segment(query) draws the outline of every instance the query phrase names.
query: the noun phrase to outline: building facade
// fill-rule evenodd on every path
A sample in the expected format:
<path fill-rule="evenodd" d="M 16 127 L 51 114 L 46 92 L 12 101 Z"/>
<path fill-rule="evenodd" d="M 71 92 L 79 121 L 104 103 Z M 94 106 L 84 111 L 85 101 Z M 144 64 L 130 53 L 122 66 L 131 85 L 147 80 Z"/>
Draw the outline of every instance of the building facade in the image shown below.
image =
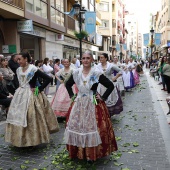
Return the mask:
<path fill-rule="evenodd" d="M 63 13 L 71 10 L 73 5 L 74 5 L 75 1 L 71 0 L 18 0 L 12 1 L 4 0 L 0 0 L 0 39 L 3 41 L 0 41 L 0 53 L 5 55 L 9 55 L 15 52 L 19 52 L 23 50 L 28 50 L 34 59 L 42 59 L 46 57 L 51 59 L 60 58 L 72 58 L 79 54 L 79 39 L 75 38 L 74 32 L 75 30 L 79 31 L 79 24 L 76 16 L 72 17 Z M 98 52 L 99 48 L 96 44 L 83 39 L 82 46 L 83 51 L 87 50 L 91 50 L 94 54 Z M 78 2 L 87 9 L 85 10 L 96 11 L 95 5 L 100 1 L 96 0 L 84 0 Z M 13 51 L 6 51 L 1 48 L 4 47 L 13 48 Z M 100 13 L 98 12 L 96 23 L 100 23 Z M 22 26 L 29 26 L 30 30 L 27 29 Z M 14 45 L 17 48 L 14 51 Z M 28 21 L 31 20 L 32 22 Z"/>
<path fill-rule="evenodd" d="M 128 55 L 127 57 L 129 58 L 132 57 L 137 58 L 138 53 L 138 49 L 139 43 L 138 45 L 139 38 L 139 36 L 141 40 L 141 35 L 139 34 L 138 36 L 138 21 L 134 13 L 131 13 L 127 12 L 125 19 L 126 23 L 126 27 L 128 31 L 127 39 Z"/>
<path fill-rule="evenodd" d="M 161 11 L 159 11 L 159 15 L 157 21 L 157 29 L 159 33 L 160 31 L 161 35 L 161 45 L 160 54 L 162 55 L 166 55 L 168 54 L 169 56 L 168 49 L 170 46 L 170 12 L 169 8 L 170 4 L 169 0 L 162 0 L 161 3 Z"/>

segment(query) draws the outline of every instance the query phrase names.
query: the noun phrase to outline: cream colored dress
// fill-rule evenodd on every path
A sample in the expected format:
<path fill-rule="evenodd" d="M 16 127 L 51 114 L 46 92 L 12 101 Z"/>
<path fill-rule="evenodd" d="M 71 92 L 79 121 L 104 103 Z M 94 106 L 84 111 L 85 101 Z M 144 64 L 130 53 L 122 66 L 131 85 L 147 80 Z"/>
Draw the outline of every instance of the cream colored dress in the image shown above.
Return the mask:
<path fill-rule="evenodd" d="M 23 72 L 21 67 L 17 69 L 17 74 L 19 81 L 20 86 L 16 91 L 8 111 L 5 137 L 5 141 L 10 143 L 15 146 L 20 147 L 34 146 L 43 143 L 49 143 L 50 141 L 50 133 L 58 131 L 59 129 L 58 123 L 56 118 L 44 93 L 42 92 L 38 94 L 38 96 L 34 95 L 34 94 L 31 90 L 29 83 L 29 82 L 33 77 L 38 68 L 34 67 L 36 66 L 30 65 L 26 72 Z"/>

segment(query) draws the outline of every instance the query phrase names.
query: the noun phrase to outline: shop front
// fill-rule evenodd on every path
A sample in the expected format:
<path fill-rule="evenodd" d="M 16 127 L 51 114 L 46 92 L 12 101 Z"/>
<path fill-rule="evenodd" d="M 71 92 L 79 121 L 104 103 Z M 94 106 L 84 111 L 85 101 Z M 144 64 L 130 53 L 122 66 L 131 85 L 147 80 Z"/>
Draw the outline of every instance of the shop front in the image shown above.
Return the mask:
<path fill-rule="evenodd" d="M 45 56 L 45 51 L 44 46 L 43 44 L 45 43 L 46 31 L 45 29 L 35 26 L 32 27 L 34 28 L 30 31 L 24 31 L 18 30 L 20 35 L 20 51 L 28 51 L 33 59 L 36 60 L 43 59 Z"/>

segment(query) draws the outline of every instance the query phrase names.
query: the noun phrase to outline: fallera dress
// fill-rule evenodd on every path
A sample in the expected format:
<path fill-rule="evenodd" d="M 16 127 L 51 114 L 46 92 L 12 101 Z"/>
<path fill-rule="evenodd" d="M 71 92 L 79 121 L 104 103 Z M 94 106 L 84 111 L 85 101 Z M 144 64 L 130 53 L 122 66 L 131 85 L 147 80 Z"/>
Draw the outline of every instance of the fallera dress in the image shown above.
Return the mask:
<path fill-rule="evenodd" d="M 92 67 L 90 73 L 85 78 L 82 72 L 82 67 L 74 71 L 73 74 L 66 83 L 66 87 L 70 96 L 73 97 L 74 93 L 73 94 L 72 87 L 75 83 L 78 89 L 78 94 L 69 110 L 67 119 L 66 123 L 66 127 L 64 135 L 64 140 L 67 145 L 67 149 L 69 153 L 70 158 L 75 158 L 91 160 L 95 160 L 102 157 L 106 156 L 117 150 L 117 144 L 115 138 L 113 129 L 108 110 L 104 101 L 100 101 L 94 102 L 94 95 L 97 90 L 98 83 L 100 83 L 107 88 L 105 92 L 102 97 L 105 101 L 114 88 L 113 83 L 102 74 L 94 67 Z"/>
<path fill-rule="evenodd" d="M 112 82 L 115 86 L 114 90 L 112 92 L 109 96 L 106 101 L 106 105 L 109 111 L 110 116 L 112 116 L 116 114 L 120 114 L 123 110 L 123 103 L 120 95 L 120 91 L 118 91 L 117 84 L 118 86 L 117 82 Z M 101 73 L 103 73 L 111 82 L 114 75 L 112 74 L 115 70 L 116 72 L 121 74 L 122 72 L 122 70 L 116 66 L 115 66 L 111 63 L 107 62 L 107 66 L 104 70 L 100 62 L 97 66 L 97 67 Z M 103 95 L 104 91 L 105 93 L 106 88 L 101 84 L 100 83 L 97 90 L 99 94 Z"/>
<path fill-rule="evenodd" d="M 43 90 L 50 82 L 52 78 L 39 70 L 33 65 L 29 65 L 27 70 L 24 73 L 21 66 L 17 70 L 17 75 L 19 82 L 19 87 L 15 93 L 9 109 L 7 117 L 6 126 L 5 141 L 8 142 L 17 147 L 22 147 L 35 146 L 44 143 L 50 143 L 50 133 L 58 132 L 59 128 L 58 123 L 54 113 L 43 91 Z M 35 88 L 38 77 L 43 78 L 43 84 L 38 87 L 40 92 L 35 95 L 31 90 L 31 88 Z"/>
<path fill-rule="evenodd" d="M 67 114 L 71 103 L 71 100 L 68 93 L 64 82 L 68 80 L 71 75 L 73 71 L 74 70 L 70 68 L 70 71 L 65 73 L 64 68 L 63 68 L 56 73 L 57 77 L 58 77 L 63 80 L 63 83 L 59 85 L 59 87 L 52 101 L 51 106 L 54 112 L 57 117 L 66 117 Z"/>
<path fill-rule="evenodd" d="M 125 63 L 123 66 L 124 69 L 122 77 L 123 78 L 124 86 L 126 90 L 134 88 L 135 86 L 134 78 L 133 73 L 131 70 L 131 65 Z"/>

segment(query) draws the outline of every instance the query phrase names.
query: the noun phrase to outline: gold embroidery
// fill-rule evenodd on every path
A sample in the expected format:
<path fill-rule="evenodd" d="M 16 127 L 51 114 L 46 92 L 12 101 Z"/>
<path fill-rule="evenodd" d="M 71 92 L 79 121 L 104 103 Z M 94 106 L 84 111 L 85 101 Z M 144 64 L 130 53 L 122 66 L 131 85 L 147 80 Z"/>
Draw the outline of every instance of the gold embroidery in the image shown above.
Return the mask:
<path fill-rule="evenodd" d="M 87 81 L 83 81 L 83 84 L 86 85 Z"/>

